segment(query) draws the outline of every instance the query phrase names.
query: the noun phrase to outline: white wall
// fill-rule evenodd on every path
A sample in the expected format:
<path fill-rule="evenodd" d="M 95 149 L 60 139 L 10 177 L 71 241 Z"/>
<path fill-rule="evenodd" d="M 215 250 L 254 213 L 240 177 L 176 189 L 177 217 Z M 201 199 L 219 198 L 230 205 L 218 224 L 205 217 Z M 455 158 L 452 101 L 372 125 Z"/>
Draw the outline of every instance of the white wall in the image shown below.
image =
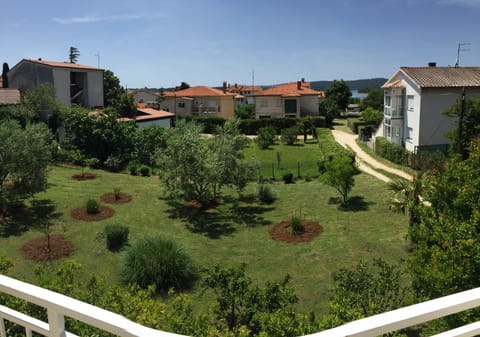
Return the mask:
<path fill-rule="evenodd" d="M 56 90 L 56 94 L 59 99 L 64 102 L 69 106 L 71 105 L 70 81 L 70 70 L 68 69 L 53 68 L 53 79 Z"/>
<path fill-rule="evenodd" d="M 257 96 L 255 100 L 256 102 L 256 114 L 257 118 L 263 116 L 269 116 L 273 118 L 283 117 L 283 113 L 284 109 L 283 104 L 284 104 L 281 96 Z"/>
<path fill-rule="evenodd" d="M 305 95 L 300 97 L 300 110 L 301 114 L 314 115 L 318 115 L 319 113 L 319 99 L 318 95 Z"/>
<path fill-rule="evenodd" d="M 87 105 L 91 107 L 104 106 L 104 101 L 103 78 L 103 71 L 90 71 L 87 73 L 87 77 L 88 85 L 87 83 L 88 93 L 88 100 Z"/>

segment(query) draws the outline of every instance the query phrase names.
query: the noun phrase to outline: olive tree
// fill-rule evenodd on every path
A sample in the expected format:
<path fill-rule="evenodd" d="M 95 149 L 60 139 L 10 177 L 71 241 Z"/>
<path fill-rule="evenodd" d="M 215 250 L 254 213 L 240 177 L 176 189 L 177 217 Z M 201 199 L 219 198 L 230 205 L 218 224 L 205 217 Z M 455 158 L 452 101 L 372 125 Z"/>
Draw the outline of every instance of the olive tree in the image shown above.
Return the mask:
<path fill-rule="evenodd" d="M 54 147 L 51 133 L 43 123 L 33 124 L 29 124 L 23 129 L 17 121 L 9 120 L 2 120 L 0 123 L 0 210 L 5 210 L 8 204 L 20 201 L 38 192 L 43 191 L 47 188 L 47 170 L 52 158 Z"/>

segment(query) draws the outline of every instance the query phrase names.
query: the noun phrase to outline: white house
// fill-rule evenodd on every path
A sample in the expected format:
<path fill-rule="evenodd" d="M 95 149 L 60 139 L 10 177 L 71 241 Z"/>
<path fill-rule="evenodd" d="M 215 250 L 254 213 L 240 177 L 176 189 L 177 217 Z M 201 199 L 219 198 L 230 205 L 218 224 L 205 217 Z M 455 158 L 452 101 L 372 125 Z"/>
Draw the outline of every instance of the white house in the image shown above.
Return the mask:
<path fill-rule="evenodd" d="M 451 107 L 455 100 L 462 97 L 463 89 L 467 97 L 480 97 L 480 67 L 437 67 L 435 63 L 429 63 L 428 67 L 401 67 L 382 87 L 384 91 L 384 119 L 375 136 L 382 136 L 392 143 L 403 145 L 408 151 L 415 152 L 419 149 L 438 148 L 446 147 L 450 140 L 445 136 L 446 132 L 456 127 L 457 118 L 447 117 L 442 113 Z"/>
<path fill-rule="evenodd" d="M 20 91 L 31 90 L 44 83 L 52 83 L 55 87 L 57 97 L 68 105 L 75 104 L 79 104 L 88 107 L 102 107 L 104 104 L 103 81 L 103 70 L 95 67 L 66 62 L 54 62 L 41 60 L 23 59 L 8 72 L 9 87 L 19 89 Z"/>

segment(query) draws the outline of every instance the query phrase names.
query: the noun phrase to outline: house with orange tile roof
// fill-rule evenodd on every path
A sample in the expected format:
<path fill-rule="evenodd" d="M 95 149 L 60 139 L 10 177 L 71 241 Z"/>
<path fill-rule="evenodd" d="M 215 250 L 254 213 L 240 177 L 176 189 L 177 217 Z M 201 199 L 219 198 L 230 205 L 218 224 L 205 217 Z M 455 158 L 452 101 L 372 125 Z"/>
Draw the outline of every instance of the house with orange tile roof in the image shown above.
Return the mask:
<path fill-rule="evenodd" d="M 227 92 L 236 94 L 236 101 L 241 104 L 245 103 L 250 104 L 254 104 L 255 102 L 254 95 L 257 93 L 262 91 L 264 89 L 260 86 L 249 85 L 237 84 L 238 83 L 232 84 L 227 84 L 225 81 L 223 85 Z"/>
<path fill-rule="evenodd" d="M 44 83 L 52 83 L 55 87 L 57 97 L 68 105 L 77 104 L 88 107 L 101 107 L 104 105 L 103 84 L 103 70 L 95 67 L 66 62 L 57 62 L 40 60 L 23 59 L 12 68 L 8 73 L 9 87 L 18 89 L 21 91 L 31 90 Z"/>
<path fill-rule="evenodd" d="M 480 97 L 480 67 L 438 67 L 432 62 L 426 67 L 400 67 L 383 86 L 384 92 L 384 119 L 374 136 L 384 136 L 390 142 L 404 146 L 409 152 L 416 152 L 420 149 L 447 149 L 450 139 L 444 135 L 452 129 L 457 127 L 458 119 L 444 115 L 443 112 L 450 108 L 457 99 L 461 98 L 464 90 L 466 97 Z"/>
<path fill-rule="evenodd" d="M 319 115 L 319 99 L 325 95 L 322 91 L 317 91 L 310 88 L 310 82 L 306 82 L 302 77 L 302 80 L 285 84 L 281 84 L 264 90 L 255 94 L 255 100 L 256 118 L 269 118 L 292 117 L 298 118 L 305 116 Z"/>
<path fill-rule="evenodd" d="M 151 108 L 149 108 L 145 105 L 139 105 L 137 108 L 137 114 L 134 119 L 125 117 L 118 119 L 124 121 L 128 121 L 135 120 L 137 125 L 137 129 L 142 129 L 152 125 L 155 125 L 167 128 L 173 127 L 175 120 L 175 114 L 167 111 L 162 110 L 158 110 Z"/>
<path fill-rule="evenodd" d="M 234 117 L 234 105 L 235 95 L 225 91 L 205 86 L 196 86 L 181 90 L 165 92 L 164 95 L 164 99 L 160 105 L 162 109 L 173 113 L 178 116 L 187 115 L 210 116 L 216 116 L 228 119 Z"/>

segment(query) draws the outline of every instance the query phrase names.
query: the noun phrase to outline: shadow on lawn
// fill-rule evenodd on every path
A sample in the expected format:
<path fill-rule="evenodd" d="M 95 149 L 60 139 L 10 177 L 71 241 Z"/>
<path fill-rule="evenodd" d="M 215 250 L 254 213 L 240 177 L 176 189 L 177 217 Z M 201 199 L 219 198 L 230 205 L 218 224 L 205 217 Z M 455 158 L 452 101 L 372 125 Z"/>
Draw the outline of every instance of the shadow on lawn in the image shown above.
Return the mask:
<path fill-rule="evenodd" d="M 364 200 L 364 197 L 360 196 L 354 196 L 350 198 L 349 199 L 346 204 L 343 204 L 339 205 L 339 210 L 344 211 L 351 211 L 355 212 L 360 211 L 368 211 L 370 205 L 375 204 L 372 202 L 368 202 Z"/>
<path fill-rule="evenodd" d="M 213 239 L 217 239 L 221 237 L 230 235 L 236 231 L 236 225 L 242 225 L 251 227 L 268 225 L 272 224 L 260 215 L 274 208 L 257 204 L 255 198 L 247 196 L 238 199 L 224 198 L 218 206 L 206 209 L 193 209 L 179 203 L 169 202 L 172 209 L 168 211 L 170 214 L 170 218 L 179 218 L 184 220 L 188 229 L 194 233 L 202 234 Z"/>
<path fill-rule="evenodd" d="M 57 219 L 63 214 L 56 212 L 56 205 L 49 199 L 33 199 L 29 208 L 23 204 L 15 205 L 8 208 L 7 215 L 2 218 L 0 216 L 0 236 L 5 237 L 20 235 L 31 228 L 43 223 Z"/>

